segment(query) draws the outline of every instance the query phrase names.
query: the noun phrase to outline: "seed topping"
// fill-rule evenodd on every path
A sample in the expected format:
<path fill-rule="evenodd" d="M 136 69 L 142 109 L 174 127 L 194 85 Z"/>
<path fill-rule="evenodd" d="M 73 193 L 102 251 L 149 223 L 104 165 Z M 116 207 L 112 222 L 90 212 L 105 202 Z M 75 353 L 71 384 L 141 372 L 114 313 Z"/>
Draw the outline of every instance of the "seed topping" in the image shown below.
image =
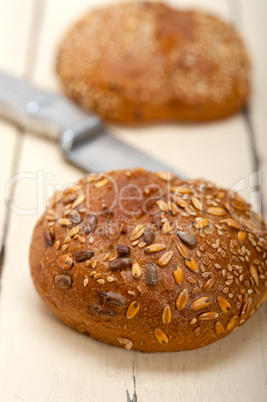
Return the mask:
<path fill-rule="evenodd" d="M 217 302 L 222 312 L 226 312 L 230 311 L 231 307 L 231 304 L 224 298 L 220 296 L 217 297 Z"/>
<path fill-rule="evenodd" d="M 197 242 L 197 239 L 192 235 L 183 231 L 177 231 L 177 233 L 179 237 L 187 246 L 192 247 L 196 246 Z"/>
<path fill-rule="evenodd" d="M 201 297 L 198 299 L 193 303 L 191 307 L 195 310 L 198 310 L 208 306 L 210 303 L 210 298 L 205 297 Z"/>
<path fill-rule="evenodd" d="M 131 258 L 122 257 L 110 262 L 109 267 L 111 270 L 115 270 L 122 269 L 129 267 L 132 263 L 133 259 Z"/>
<path fill-rule="evenodd" d="M 91 233 L 93 233 L 96 229 L 98 223 L 98 219 L 97 215 L 93 214 L 88 214 L 86 218 L 85 232 L 86 234 Z"/>
<path fill-rule="evenodd" d="M 234 326 L 238 318 L 239 317 L 235 315 L 235 316 L 232 317 L 228 322 L 226 326 L 226 329 L 229 330 Z"/>
<path fill-rule="evenodd" d="M 147 265 L 145 280 L 146 278 L 146 284 L 149 286 L 156 286 L 157 284 L 157 269 L 154 264 L 153 265 L 150 261 Z"/>
<path fill-rule="evenodd" d="M 132 318 L 138 313 L 140 306 L 139 302 L 135 301 L 131 303 L 127 310 L 127 313 L 126 314 L 128 319 L 131 319 Z"/>
<path fill-rule="evenodd" d="M 207 209 L 207 213 L 211 215 L 218 216 L 222 216 L 226 214 L 226 213 L 225 209 L 224 209 L 220 207 L 210 207 Z"/>
<path fill-rule="evenodd" d="M 184 289 L 179 295 L 176 301 L 176 308 L 180 311 L 184 309 L 187 303 L 188 299 L 188 293 L 187 289 Z"/>
<path fill-rule="evenodd" d="M 191 200 L 193 205 L 197 210 L 201 211 L 203 210 L 203 206 L 199 199 L 193 196 Z"/>
<path fill-rule="evenodd" d="M 195 228 L 200 229 L 202 229 L 209 225 L 209 220 L 204 218 L 199 218 L 201 219 L 196 219 L 194 222 L 194 224 Z"/>
<path fill-rule="evenodd" d="M 158 204 L 159 209 L 166 213 L 170 212 L 169 211 L 169 207 L 168 205 L 165 201 L 161 200 L 157 200 L 159 201 L 156 201 L 157 206 Z"/>
<path fill-rule="evenodd" d="M 180 254 L 183 258 L 186 258 L 187 254 L 187 251 L 185 247 L 182 243 L 177 243 L 177 249 Z"/>
<path fill-rule="evenodd" d="M 220 322 L 216 322 L 215 327 L 215 331 L 217 335 L 222 337 L 224 335 L 225 331 L 224 327 L 223 326 Z"/>
<path fill-rule="evenodd" d="M 154 334 L 156 338 L 160 344 L 165 345 L 167 344 L 169 339 L 168 338 L 166 334 L 160 329 L 155 329 Z"/>
<path fill-rule="evenodd" d="M 130 252 L 130 247 L 126 245 L 118 245 L 117 248 L 118 255 L 121 257 L 126 257 Z"/>
<path fill-rule="evenodd" d="M 148 245 L 152 244 L 155 238 L 155 233 L 153 229 L 151 228 L 147 228 L 144 233 L 144 239 L 147 245 Z"/>
<path fill-rule="evenodd" d="M 95 253 L 93 251 L 86 249 L 79 249 L 81 250 L 77 250 L 74 254 L 74 260 L 77 262 L 82 262 L 90 259 Z"/>
<path fill-rule="evenodd" d="M 132 239 L 135 240 L 139 239 L 143 234 L 145 231 L 145 226 L 141 224 L 137 226 L 136 227 L 133 231 L 132 234 Z"/>
<path fill-rule="evenodd" d="M 173 272 L 173 274 L 175 281 L 178 284 L 176 285 L 181 285 L 183 281 L 183 272 L 181 268 L 181 267 L 177 266 L 179 267 L 175 267 L 172 272 Z"/>
<path fill-rule="evenodd" d="M 46 231 L 45 230 L 43 234 L 43 238 L 45 242 L 45 244 L 49 247 L 51 247 L 53 244 L 54 237 L 51 232 L 52 231 L 47 230 Z"/>
<path fill-rule="evenodd" d="M 198 318 L 201 320 L 209 320 L 216 319 L 218 317 L 218 313 L 214 312 L 208 312 L 201 314 Z"/>
<path fill-rule="evenodd" d="M 121 295 L 114 292 L 108 291 L 110 292 L 102 292 L 102 295 L 107 302 L 111 305 L 117 307 L 123 307 L 125 304 L 125 298 Z"/>
<path fill-rule="evenodd" d="M 171 321 L 171 312 L 169 304 L 168 306 L 167 304 L 164 308 L 162 316 L 162 320 L 163 324 L 169 324 Z"/>
<path fill-rule="evenodd" d="M 138 279 L 141 275 L 141 269 L 139 263 L 136 261 L 134 261 L 132 265 L 132 276 L 136 279 Z"/>
<path fill-rule="evenodd" d="M 55 284 L 58 288 L 63 289 L 69 289 L 71 287 L 72 283 L 72 282 L 71 278 L 67 275 L 56 275 L 55 278 Z"/>
<path fill-rule="evenodd" d="M 62 255 L 57 259 L 57 263 L 60 268 L 63 269 L 67 270 L 71 268 L 73 263 L 73 261 L 71 257 L 67 254 L 63 255 Z"/>
<path fill-rule="evenodd" d="M 145 248 L 144 251 L 147 253 L 152 253 L 161 251 L 167 247 L 163 244 L 159 244 L 155 243 L 156 244 L 152 244 Z"/>
<path fill-rule="evenodd" d="M 77 197 L 75 201 L 74 201 L 72 205 L 72 209 L 75 209 L 76 208 L 85 201 L 85 195 L 83 194 L 82 193 L 79 197 L 78 195 L 78 199 Z"/>
<path fill-rule="evenodd" d="M 165 253 L 159 258 L 158 263 L 161 266 L 166 266 L 169 262 L 173 256 L 173 251 L 169 251 Z"/>
<path fill-rule="evenodd" d="M 193 272 L 198 272 L 198 267 L 196 263 L 192 258 L 186 257 L 185 259 L 185 263 L 188 268 Z"/>

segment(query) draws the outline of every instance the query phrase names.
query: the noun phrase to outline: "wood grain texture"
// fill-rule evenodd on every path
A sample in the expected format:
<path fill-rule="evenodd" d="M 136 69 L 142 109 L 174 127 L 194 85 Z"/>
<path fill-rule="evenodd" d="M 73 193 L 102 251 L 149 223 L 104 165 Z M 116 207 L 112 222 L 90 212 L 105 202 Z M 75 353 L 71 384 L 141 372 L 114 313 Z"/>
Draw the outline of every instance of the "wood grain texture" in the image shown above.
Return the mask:
<path fill-rule="evenodd" d="M 238 331 L 221 341 L 196 351 L 158 355 L 146 355 L 105 345 L 77 333 L 58 321 L 41 303 L 32 285 L 28 264 L 28 251 L 32 230 L 37 218 L 36 212 L 30 217 L 12 213 L 7 240 L 7 251 L 2 279 L 0 325 L 0 400 L 33 402 L 120 401 L 225 401 L 264 402 L 267 398 L 266 362 L 267 358 L 267 316 L 266 305 Z M 253 160 L 247 134 L 246 123 L 241 114 L 225 121 L 204 125 L 164 125 L 136 130 L 112 126 L 111 130 L 118 136 L 178 168 L 182 168 L 189 176 L 206 176 L 223 185 L 229 187 L 243 179 L 247 182 L 249 174 L 253 172 Z M 0 2 L 0 51 L 3 47 L 5 36 L 9 48 L 4 61 L 0 60 L 0 65 L 18 74 L 23 74 L 28 45 L 28 73 L 33 81 L 51 90 L 59 90 L 54 67 L 57 44 L 68 25 L 89 8 L 106 3 L 105 1 L 37 0 L 23 0 L 23 11 L 20 0 Z M 260 6 L 256 10 L 252 0 L 245 0 L 241 2 L 245 24 L 243 30 L 261 72 L 255 74 L 255 87 L 252 104 L 252 117 L 263 165 L 267 160 L 264 131 L 267 123 L 265 113 L 266 84 L 264 74 L 267 61 L 263 33 L 267 11 L 263 0 L 259 0 Z M 64 161 L 56 145 L 26 133 L 24 137 L 18 171 L 39 174 L 39 179 L 43 179 L 44 194 L 41 198 L 38 213 L 42 211 L 42 201 L 56 186 L 76 181 L 82 173 Z M 11 126 L 0 122 L 0 168 L 1 174 L 0 201 L 3 206 L 4 188 L 12 170 L 3 167 L 11 166 L 15 132 Z M 19 181 L 14 197 L 19 207 L 26 209 L 35 208 L 37 197 L 36 181 L 32 178 Z M 227 0 L 216 1 L 212 0 L 173 0 L 170 4 L 186 6 L 195 5 L 231 19 L 231 11 Z M 39 13 L 42 9 L 42 24 L 32 24 L 33 13 Z M 251 195 L 249 188 L 242 192 L 249 199 Z M 37 47 L 32 28 L 39 37 Z"/>

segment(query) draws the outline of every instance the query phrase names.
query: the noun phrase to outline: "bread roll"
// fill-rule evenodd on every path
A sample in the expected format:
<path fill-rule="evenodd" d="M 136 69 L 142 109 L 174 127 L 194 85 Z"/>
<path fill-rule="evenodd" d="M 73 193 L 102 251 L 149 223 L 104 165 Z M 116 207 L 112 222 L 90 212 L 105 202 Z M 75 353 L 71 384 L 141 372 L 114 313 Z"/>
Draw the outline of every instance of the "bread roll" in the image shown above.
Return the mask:
<path fill-rule="evenodd" d="M 163 172 L 151 173 L 141 169 L 86 176 L 76 185 L 55 196 L 46 212 L 39 220 L 34 230 L 30 253 L 30 265 L 34 285 L 45 304 L 64 322 L 77 330 L 103 342 L 145 352 L 167 352 L 199 348 L 225 337 L 244 323 L 263 302 L 267 294 L 267 230 L 263 219 L 252 211 L 250 205 L 237 195 L 203 180 L 183 181 L 171 174 Z"/>
<path fill-rule="evenodd" d="M 250 89 L 250 62 L 244 44 L 233 27 L 214 16 L 198 11 L 181 11 L 173 9 L 162 3 L 142 2 L 115 4 L 90 12 L 67 33 L 59 49 L 57 64 L 57 72 L 66 94 L 85 109 L 95 112 L 107 120 L 124 123 L 136 123 L 177 119 L 187 121 L 206 121 L 226 117 L 240 110 L 246 103 Z"/>

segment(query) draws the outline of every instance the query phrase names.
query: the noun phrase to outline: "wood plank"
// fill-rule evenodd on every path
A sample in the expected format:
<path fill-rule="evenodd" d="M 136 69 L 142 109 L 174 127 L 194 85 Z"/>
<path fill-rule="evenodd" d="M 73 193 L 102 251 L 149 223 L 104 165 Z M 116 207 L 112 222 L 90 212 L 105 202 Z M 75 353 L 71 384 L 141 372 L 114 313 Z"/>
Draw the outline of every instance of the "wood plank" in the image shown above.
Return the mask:
<path fill-rule="evenodd" d="M 32 13 L 33 0 L 26 0 L 22 2 L 15 0 L 10 0 L 7 2 L 0 2 L 0 70 L 12 73 L 18 75 L 22 75 L 25 71 L 25 64 L 27 52 L 27 44 L 30 31 L 30 24 Z M 1 173 L 0 194 L 0 206 L 1 210 L 0 219 L 0 250 L 3 237 L 4 227 L 8 211 L 7 211 L 5 199 L 6 197 L 6 184 L 12 172 L 12 163 L 16 164 L 14 152 L 19 141 L 17 129 L 2 120 L 0 120 L 0 169 Z"/>
<path fill-rule="evenodd" d="M 248 45 L 251 53 L 253 68 L 253 89 L 252 98 L 249 111 L 253 129 L 256 140 L 256 146 L 260 161 L 260 165 L 262 177 L 262 189 L 265 208 L 265 217 L 267 220 L 267 138 L 266 134 L 267 120 L 266 108 L 267 90 L 266 74 L 267 68 L 266 44 L 267 30 L 266 22 L 267 14 L 267 3 L 263 0 L 259 0 L 256 5 L 253 0 L 240 0 L 239 5 L 241 6 L 240 27 Z"/>
<path fill-rule="evenodd" d="M 136 352 L 129 352 L 102 344 L 77 333 L 59 322 L 41 303 L 32 285 L 28 265 L 28 250 L 32 230 L 38 216 L 13 215 L 8 240 L 9 247 L 5 266 L 0 324 L 1 341 L 0 346 L 0 356 L 2 400 L 49 401 L 123 401 L 133 399 L 135 375 L 138 401 L 210 400 L 215 401 L 265 401 L 267 396 L 266 381 L 262 351 L 262 342 L 266 327 L 265 312 L 263 308 L 240 330 L 223 340 L 201 350 L 180 353 L 147 355 Z M 197 126 L 165 125 L 138 130 L 124 129 L 113 126 L 112 130 L 127 141 L 183 169 L 190 176 L 206 176 L 228 187 L 249 175 L 253 167 L 242 117 L 238 115 L 233 118 L 214 124 Z M 69 23 L 82 13 L 87 7 L 104 3 L 84 1 L 72 2 L 47 0 L 45 10 L 45 23 L 40 42 L 37 64 L 33 77 L 35 82 L 52 90 L 59 88 L 54 73 L 54 64 L 57 42 Z M 26 134 L 19 171 L 37 173 L 44 176 L 44 186 L 69 183 L 76 180 L 81 174 L 78 170 L 63 161 L 56 145 Z M 28 209 L 36 206 L 36 180 L 18 182 L 15 199 L 19 206 Z M 226 1 L 201 0 L 196 2 L 228 17 L 229 13 Z M 190 5 L 194 2 L 182 0 L 183 5 Z M 47 173 L 53 173 L 53 180 L 48 180 Z"/>

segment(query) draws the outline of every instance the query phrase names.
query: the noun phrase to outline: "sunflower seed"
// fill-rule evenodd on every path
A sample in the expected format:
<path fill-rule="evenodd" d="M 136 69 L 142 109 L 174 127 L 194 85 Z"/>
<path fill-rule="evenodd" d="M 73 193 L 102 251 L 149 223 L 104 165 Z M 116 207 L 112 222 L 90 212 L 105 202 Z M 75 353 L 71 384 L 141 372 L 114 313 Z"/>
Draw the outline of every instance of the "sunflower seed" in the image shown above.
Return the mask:
<path fill-rule="evenodd" d="M 86 218 L 85 230 L 85 234 L 92 233 L 95 231 L 98 223 L 98 219 L 97 215 L 93 214 L 88 214 Z"/>
<path fill-rule="evenodd" d="M 156 329 L 154 332 L 154 334 L 156 338 L 160 344 L 165 345 L 167 344 L 169 339 L 168 338 L 166 334 L 160 329 Z"/>
<path fill-rule="evenodd" d="M 187 289 L 184 289 L 179 295 L 176 301 L 176 308 L 180 311 L 184 309 L 187 303 L 188 299 L 188 293 Z"/>
<path fill-rule="evenodd" d="M 117 252 L 120 257 L 126 257 L 130 252 L 130 247 L 126 245 L 118 245 L 117 248 Z"/>
<path fill-rule="evenodd" d="M 147 265 L 145 280 L 146 278 L 146 284 L 150 286 L 156 286 L 157 284 L 157 269 L 150 261 Z"/>
<path fill-rule="evenodd" d="M 151 228 L 147 228 L 144 233 L 144 239 L 147 245 L 148 245 L 152 244 L 155 238 L 155 233 L 153 229 Z"/>
<path fill-rule="evenodd" d="M 102 295 L 107 302 L 111 305 L 117 307 L 123 307 L 125 304 L 125 298 L 121 295 L 114 292 L 108 291 L 110 292 L 102 292 Z"/>
<path fill-rule="evenodd" d="M 136 301 L 135 301 L 131 303 L 127 310 L 127 313 L 126 314 L 128 319 L 130 319 L 134 317 L 138 312 L 140 307 L 140 304 Z"/>
<path fill-rule="evenodd" d="M 45 242 L 45 244 L 49 247 L 51 247 L 53 244 L 54 236 L 51 232 L 50 230 L 47 230 L 43 232 L 43 238 Z"/>
<path fill-rule="evenodd" d="M 217 297 L 217 302 L 222 312 L 226 312 L 230 311 L 231 307 L 231 304 L 224 298 L 220 296 Z"/>
<path fill-rule="evenodd" d="M 164 308 L 162 316 L 162 320 L 163 324 L 169 324 L 171 321 L 171 311 L 169 305 L 166 305 Z"/>
<path fill-rule="evenodd" d="M 200 297 L 202 298 L 197 299 L 192 305 L 191 307 L 195 310 L 198 310 L 208 306 L 210 302 L 210 298 L 204 297 Z"/>
<path fill-rule="evenodd" d="M 86 249 L 79 249 L 81 250 L 77 250 L 74 254 L 74 260 L 77 262 L 82 262 L 90 259 L 95 253 L 93 251 Z"/>
<path fill-rule="evenodd" d="M 122 269 L 129 267 L 132 263 L 133 258 L 129 258 L 123 257 L 124 258 L 119 258 L 111 262 L 110 263 L 109 267 L 111 270 L 115 270 Z"/>
<path fill-rule="evenodd" d="M 181 231 L 177 231 L 177 233 L 179 237 L 187 246 L 192 247 L 196 246 L 197 242 L 197 239 L 192 235 L 188 233 Z"/>
<path fill-rule="evenodd" d="M 132 265 L 132 276 L 136 279 L 138 279 L 141 275 L 141 269 L 139 263 L 136 261 L 134 261 Z"/>
<path fill-rule="evenodd" d="M 57 287 L 61 289 L 69 289 L 71 287 L 72 283 L 72 282 L 71 278 L 67 275 L 56 275 L 54 280 Z"/>
<path fill-rule="evenodd" d="M 63 255 L 62 255 L 57 259 L 57 263 L 60 268 L 63 269 L 67 270 L 71 268 L 73 263 L 73 261 L 71 257 L 67 254 Z"/>
<path fill-rule="evenodd" d="M 183 281 L 183 272 L 181 268 L 181 267 L 177 266 L 179 267 L 174 268 L 172 272 L 173 272 L 173 274 L 175 281 L 178 284 L 176 285 L 181 285 Z"/>
<path fill-rule="evenodd" d="M 93 310 L 93 314 L 100 317 L 109 317 L 116 316 L 116 313 L 107 309 L 103 308 L 103 307 L 98 305 L 94 305 L 92 309 Z"/>
<path fill-rule="evenodd" d="M 198 272 L 198 267 L 196 263 L 192 258 L 186 257 L 185 259 L 185 263 L 188 268 L 193 272 Z"/>
<path fill-rule="evenodd" d="M 158 252 L 166 248 L 167 247 L 163 244 L 159 244 L 155 243 L 156 244 L 152 244 L 145 248 L 144 251 L 147 253 L 151 253 Z"/>

